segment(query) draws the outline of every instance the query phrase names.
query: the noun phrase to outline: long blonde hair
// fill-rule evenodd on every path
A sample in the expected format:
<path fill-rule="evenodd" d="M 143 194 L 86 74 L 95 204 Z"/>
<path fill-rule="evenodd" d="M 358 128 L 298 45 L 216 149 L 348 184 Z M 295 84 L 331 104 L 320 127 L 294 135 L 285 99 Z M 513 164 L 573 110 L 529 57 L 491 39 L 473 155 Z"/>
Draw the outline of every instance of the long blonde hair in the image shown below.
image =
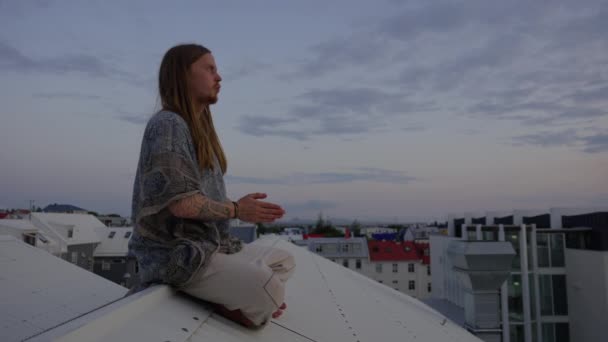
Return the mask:
<path fill-rule="evenodd" d="M 196 44 L 176 45 L 166 52 L 161 63 L 159 73 L 159 92 L 162 108 L 178 113 L 188 124 L 197 155 L 200 169 L 214 169 L 214 161 L 216 157 L 223 174 L 227 171 L 227 160 L 213 124 L 211 112 L 208 105 L 204 108 L 198 120 L 188 89 L 187 76 L 191 65 L 202 56 L 211 52 L 207 48 Z"/>

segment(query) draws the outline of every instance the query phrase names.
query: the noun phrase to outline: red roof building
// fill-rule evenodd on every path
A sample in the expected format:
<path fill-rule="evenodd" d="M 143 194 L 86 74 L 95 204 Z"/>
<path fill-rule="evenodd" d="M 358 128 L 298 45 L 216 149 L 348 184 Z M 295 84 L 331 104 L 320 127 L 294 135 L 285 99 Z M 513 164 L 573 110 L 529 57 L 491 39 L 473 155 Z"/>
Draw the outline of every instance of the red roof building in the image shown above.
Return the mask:
<path fill-rule="evenodd" d="M 371 262 L 388 261 L 420 261 L 426 265 L 430 264 L 429 243 L 417 243 L 414 241 L 405 241 L 401 242 L 391 241 L 383 241 L 369 240 L 368 244 L 370 259 Z"/>

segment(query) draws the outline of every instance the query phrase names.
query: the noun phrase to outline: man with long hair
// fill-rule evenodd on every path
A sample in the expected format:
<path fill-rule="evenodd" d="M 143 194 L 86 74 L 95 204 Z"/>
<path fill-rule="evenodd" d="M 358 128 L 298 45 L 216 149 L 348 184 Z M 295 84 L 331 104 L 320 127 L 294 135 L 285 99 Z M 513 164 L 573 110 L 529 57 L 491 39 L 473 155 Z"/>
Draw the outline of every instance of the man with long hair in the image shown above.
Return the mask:
<path fill-rule="evenodd" d="M 227 198 L 223 177 L 227 168 L 227 160 L 214 127 L 209 106 L 217 102 L 221 80 L 212 53 L 202 45 L 186 44 L 170 48 L 164 56 L 159 69 L 159 93 L 162 109 L 149 120 L 143 138 L 133 192 L 132 211 L 135 227 L 129 246 L 130 253 L 136 257 L 139 265 L 139 285 L 129 292 L 135 292 L 153 284 L 168 284 L 184 292 L 212 303 L 219 313 L 251 328 L 263 327 L 271 317 L 277 318 L 285 308 L 283 287 L 295 268 L 293 257 L 286 251 L 274 248 L 246 245 L 229 235 L 229 220 L 237 218 L 246 222 L 272 222 L 284 216 L 284 211 L 279 205 L 263 201 L 265 193 L 251 193 L 234 202 Z"/>

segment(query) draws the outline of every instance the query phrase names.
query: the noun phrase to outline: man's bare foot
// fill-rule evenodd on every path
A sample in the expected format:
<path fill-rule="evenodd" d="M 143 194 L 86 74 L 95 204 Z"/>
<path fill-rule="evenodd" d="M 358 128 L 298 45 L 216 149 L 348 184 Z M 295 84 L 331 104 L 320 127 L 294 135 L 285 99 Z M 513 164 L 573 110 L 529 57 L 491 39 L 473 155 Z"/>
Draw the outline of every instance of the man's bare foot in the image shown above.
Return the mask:
<path fill-rule="evenodd" d="M 272 318 L 276 319 L 280 317 L 283 313 L 283 310 L 280 310 L 280 309 L 276 311 L 272 314 Z"/>

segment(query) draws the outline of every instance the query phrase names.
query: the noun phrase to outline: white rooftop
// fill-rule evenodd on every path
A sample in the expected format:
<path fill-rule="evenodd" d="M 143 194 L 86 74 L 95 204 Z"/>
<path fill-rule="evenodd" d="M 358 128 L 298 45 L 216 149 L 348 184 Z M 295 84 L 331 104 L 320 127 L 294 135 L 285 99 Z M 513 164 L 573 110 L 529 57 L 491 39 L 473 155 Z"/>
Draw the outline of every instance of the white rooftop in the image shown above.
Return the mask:
<path fill-rule="evenodd" d="M 125 257 L 128 253 L 128 243 L 132 234 L 133 228 L 129 227 L 112 228 L 106 227 L 100 227 L 95 230 L 99 237 L 100 243 L 96 248 L 94 252 L 94 257 Z"/>
<path fill-rule="evenodd" d="M 100 241 L 95 229 L 102 227 L 107 228 L 102 222 L 92 215 L 86 214 L 41 213 L 31 213 L 31 220 L 34 225 L 40 229 L 55 235 L 64 242 L 69 245 L 73 245 L 89 243 L 99 243 Z M 72 230 L 73 236 L 69 237 L 68 231 Z"/>
<path fill-rule="evenodd" d="M 48 233 L 43 233 L 36 227 L 33 224 L 30 220 L 24 219 L 2 219 L 0 222 L 0 235 L 9 235 L 14 237 L 21 241 L 23 238 L 23 234 L 32 234 L 36 236 L 36 247 L 44 250 L 54 255 L 59 256 L 61 255 L 61 248 L 55 239 L 50 238 Z"/>
<path fill-rule="evenodd" d="M 50 255 L 44 251 L 7 236 L 0 236 L 0 318 L 0 342 L 21 341 L 83 315 L 124 296 L 127 289 L 61 259 Z"/>
<path fill-rule="evenodd" d="M 204 303 L 177 292 L 166 286 L 155 286 L 79 318 L 35 338 L 30 341 L 47 341 L 54 339 L 61 341 L 194 341 L 315 341 L 346 342 L 381 341 L 386 340 L 439 342 L 444 341 L 467 342 L 480 340 L 421 302 L 283 240 L 275 236 L 256 240 L 254 244 L 272 246 L 289 250 L 296 259 L 296 271 L 288 284 L 286 296 L 287 309 L 281 318 L 272 321 L 265 329 L 257 331 L 248 330 L 211 312 Z"/>
<path fill-rule="evenodd" d="M 37 232 L 38 230 L 29 220 L 21 219 L 0 219 L 0 227 L 16 231 L 20 231 L 23 233 L 28 233 Z"/>

